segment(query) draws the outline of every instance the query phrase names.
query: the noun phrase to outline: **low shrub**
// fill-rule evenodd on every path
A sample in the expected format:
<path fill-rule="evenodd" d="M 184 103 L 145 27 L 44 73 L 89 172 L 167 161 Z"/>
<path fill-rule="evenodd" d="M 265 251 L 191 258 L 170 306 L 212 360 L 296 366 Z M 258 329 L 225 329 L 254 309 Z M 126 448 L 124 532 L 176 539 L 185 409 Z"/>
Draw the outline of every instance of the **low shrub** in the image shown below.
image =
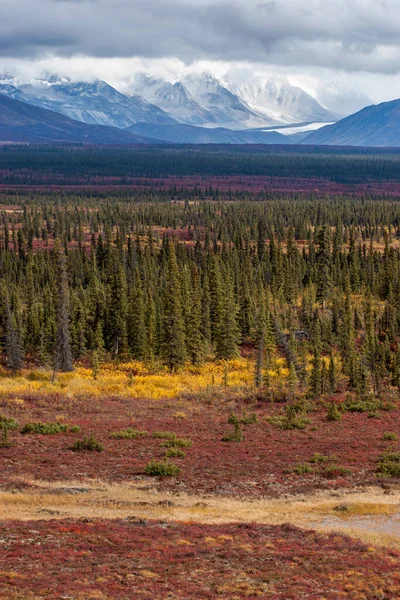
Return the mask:
<path fill-rule="evenodd" d="M 327 420 L 330 421 L 340 421 L 342 417 L 342 415 L 336 403 L 335 402 L 331 402 L 328 407 L 327 414 Z"/>
<path fill-rule="evenodd" d="M 172 447 L 165 451 L 164 457 L 168 458 L 185 458 L 186 455 L 184 451 L 177 447 Z"/>
<path fill-rule="evenodd" d="M 390 451 L 381 457 L 379 461 L 379 465 L 377 470 L 377 474 L 381 476 L 392 477 L 400 477 L 400 452 Z"/>
<path fill-rule="evenodd" d="M 241 428 L 240 423 L 237 421 L 234 425 L 234 431 L 231 433 L 225 435 L 222 439 L 223 442 L 234 442 L 238 443 L 242 441 L 243 441 L 244 437 Z"/>
<path fill-rule="evenodd" d="M 146 431 L 142 431 L 131 428 L 127 428 L 122 430 L 113 432 L 110 434 L 110 438 L 117 439 L 130 439 L 130 440 L 145 436 L 147 433 Z"/>
<path fill-rule="evenodd" d="M 0 442 L 0 448 L 7 448 L 11 447 L 11 443 L 9 439 L 9 429 L 5 427 L 1 429 Z"/>
<path fill-rule="evenodd" d="M 93 451 L 100 452 L 104 450 L 103 445 L 99 441 L 95 439 L 93 435 L 89 436 L 75 442 L 71 448 L 71 450 L 76 451 Z"/>
<path fill-rule="evenodd" d="M 267 421 L 272 425 L 280 429 L 285 430 L 292 430 L 297 429 L 301 430 L 305 429 L 310 422 L 310 420 L 302 414 L 298 414 L 294 408 L 290 405 L 286 407 L 286 414 L 283 416 L 277 416 L 267 417 Z"/>
<path fill-rule="evenodd" d="M 70 425 L 69 431 L 72 433 L 79 433 L 81 431 L 81 427 L 77 425 L 72 425 L 71 427 Z"/>
<path fill-rule="evenodd" d="M 15 419 L 6 417 L 4 415 L 0 415 L 0 429 L 6 430 L 4 429 L 10 430 L 17 429 L 19 425 L 17 421 Z"/>
<path fill-rule="evenodd" d="M 162 444 L 163 447 L 172 448 L 188 448 L 192 446 L 192 440 L 188 438 L 180 438 L 174 437 L 170 439 L 169 439 Z"/>
<path fill-rule="evenodd" d="M 310 473 L 314 470 L 313 469 L 310 465 L 304 464 L 298 464 L 292 471 L 298 475 L 307 474 L 305 473 Z"/>
<path fill-rule="evenodd" d="M 397 441 L 398 437 L 396 433 L 392 432 L 385 432 L 383 435 L 383 440 L 388 441 Z"/>
<path fill-rule="evenodd" d="M 49 374 L 45 372 L 34 371 L 30 371 L 26 376 L 27 381 L 32 381 L 45 382 L 49 380 Z"/>
<path fill-rule="evenodd" d="M 229 423 L 227 424 L 237 425 L 239 422 L 239 418 L 236 414 L 232 412 L 229 417 L 227 422 Z"/>
<path fill-rule="evenodd" d="M 53 423 L 31 422 L 27 422 L 21 430 L 21 434 L 34 434 L 53 435 L 61 433 L 68 433 L 68 425 L 57 422 Z"/>
<path fill-rule="evenodd" d="M 181 470 L 178 466 L 171 462 L 167 459 L 162 460 L 164 461 L 159 461 L 153 460 L 148 463 L 145 468 L 145 474 L 152 476 L 158 476 L 162 477 L 167 476 L 175 476 L 179 474 Z"/>
<path fill-rule="evenodd" d="M 351 470 L 345 467 L 340 466 L 336 465 L 329 465 L 324 468 L 322 473 L 325 477 L 329 479 L 333 479 L 339 477 L 345 477 L 350 475 L 351 474 Z"/>
<path fill-rule="evenodd" d="M 257 416 L 255 412 L 250 412 L 248 413 L 245 409 L 243 413 L 243 414 L 239 421 L 240 421 L 241 424 L 246 425 L 254 424 L 258 422 Z"/>
<path fill-rule="evenodd" d="M 316 453 L 311 457 L 310 462 L 315 464 L 319 464 L 330 461 L 335 460 L 335 457 L 333 456 L 324 455 L 319 453 Z"/>
<path fill-rule="evenodd" d="M 187 414 L 181 411 L 179 411 L 174 414 L 174 418 L 177 419 L 184 420 L 188 418 Z"/>
<path fill-rule="evenodd" d="M 373 414 L 380 410 L 382 410 L 384 405 L 381 401 L 372 396 L 369 396 L 365 398 L 354 398 L 350 393 L 346 393 L 345 401 L 342 408 L 346 411 L 351 412 L 371 413 Z"/>
<path fill-rule="evenodd" d="M 162 431 L 156 431 L 152 433 L 152 437 L 154 438 L 167 439 L 172 439 L 176 438 L 176 433 L 172 432 Z"/>

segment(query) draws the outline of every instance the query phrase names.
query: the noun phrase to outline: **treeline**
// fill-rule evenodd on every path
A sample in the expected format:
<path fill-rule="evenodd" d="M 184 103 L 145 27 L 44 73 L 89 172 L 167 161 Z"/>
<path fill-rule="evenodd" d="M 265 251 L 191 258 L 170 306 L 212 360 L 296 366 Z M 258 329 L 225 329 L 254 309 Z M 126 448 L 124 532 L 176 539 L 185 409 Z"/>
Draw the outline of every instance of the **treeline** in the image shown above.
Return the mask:
<path fill-rule="evenodd" d="M 105 359 L 161 361 L 173 371 L 186 363 L 198 364 L 207 359 L 228 359 L 238 355 L 242 344 L 253 349 L 257 362 L 256 384 L 269 385 L 269 373 L 277 367 L 276 356 L 285 356 L 291 382 L 307 380 L 314 395 L 335 387 L 338 375 L 343 370 L 351 389 L 365 390 L 369 381 L 377 391 L 385 381 L 400 386 L 400 202 L 337 200 L 315 203 L 308 201 L 289 202 L 175 203 L 106 202 L 58 205 L 42 198 L 39 204 L 24 205 L 21 210 L 1 212 L 0 259 L 0 343 L 6 365 L 15 372 L 30 360 L 68 372 L 76 360 L 90 360 L 94 369 Z M 312 356 L 311 376 L 307 371 L 308 355 Z"/>
<path fill-rule="evenodd" d="M 31 185 L 76 184 L 104 185 L 110 177 L 114 184 L 122 185 L 134 182 L 134 178 L 169 178 L 173 176 L 205 177 L 210 176 L 232 176 L 236 175 L 292 178 L 318 178 L 331 180 L 340 183 L 362 183 L 400 180 L 400 154 L 394 149 L 359 149 L 315 147 L 237 146 L 145 146 L 125 148 L 41 146 L 0 146 L 0 171 L 2 184 L 22 183 Z"/>

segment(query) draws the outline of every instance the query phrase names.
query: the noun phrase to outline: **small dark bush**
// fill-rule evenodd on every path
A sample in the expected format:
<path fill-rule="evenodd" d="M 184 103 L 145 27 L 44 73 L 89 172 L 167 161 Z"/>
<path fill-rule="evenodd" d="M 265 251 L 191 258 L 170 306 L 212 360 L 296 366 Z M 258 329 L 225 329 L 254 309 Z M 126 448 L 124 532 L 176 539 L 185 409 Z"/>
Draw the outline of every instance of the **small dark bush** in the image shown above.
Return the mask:
<path fill-rule="evenodd" d="M 234 425 L 238 423 L 245 425 L 248 425 L 257 423 L 258 421 L 256 413 L 252 412 L 248 413 L 245 409 L 242 416 L 238 416 L 234 413 L 231 413 L 231 414 L 228 419 L 228 423 Z"/>
<path fill-rule="evenodd" d="M 234 431 L 231 433 L 225 435 L 222 439 L 223 442 L 234 442 L 238 443 L 242 441 L 243 441 L 243 435 L 239 421 L 234 424 Z"/>
<path fill-rule="evenodd" d="M 310 422 L 310 420 L 302 414 L 298 414 L 293 406 L 290 405 L 286 407 L 286 416 L 278 416 L 268 417 L 267 420 L 270 424 L 279 428 L 283 430 L 292 430 L 297 429 L 301 430 L 305 429 Z"/>
<path fill-rule="evenodd" d="M 147 435 L 147 432 L 145 431 L 136 430 L 132 428 L 128 428 L 126 429 L 110 433 L 110 438 L 117 439 L 130 439 L 130 440 L 139 438 L 140 437 Z"/>
<path fill-rule="evenodd" d="M 350 475 L 351 474 L 351 470 L 345 467 L 334 465 L 330 465 L 325 467 L 322 473 L 325 477 L 329 479 L 333 479 L 339 477 L 345 477 Z"/>
<path fill-rule="evenodd" d="M 168 458 L 185 458 L 185 452 L 179 448 L 176 447 L 172 447 L 165 451 L 164 457 Z"/>
<path fill-rule="evenodd" d="M 336 460 L 336 456 L 331 456 L 325 455 L 318 453 L 316 453 L 311 457 L 310 462 L 311 462 L 315 464 L 320 464 L 322 463 Z"/>
<path fill-rule="evenodd" d="M 154 438 L 167 439 L 172 439 L 176 438 L 176 433 L 172 432 L 164 431 L 156 431 L 152 433 L 152 437 Z"/>
<path fill-rule="evenodd" d="M 385 432 L 383 435 L 383 440 L 388 441 L 397 441 L 398 437 L 396 433 L 392 432 Z"/>
<path fill-rule="evenodd" d="M 21 431 L 21 434 L 36 434 L 51 435 L 68 432 L 68 425 L 57 422 L 53 423 L 29 422 L 24 425 Z"/>
<path fill-rule="evenodd" d="M 340 421 L 342 417 L 342 415 L 336 403 L 335 402 L 331 402 L 328 407 L 327 416 L 327 420 L 330 421 Z"/>
<path fill-rule="evenodd" d="M 192 446 L 192 442 L 193 441 L 188 438 L 179 438 L 176 437 L 169 439 L 162 444 L 163 447 L 172 448 L 189 448 Z"/>
<path fill-rule="evenodd" d="M 19 425 L 17 421 L 12 418 L 5 417 L 4 415 L 0 415 L 0 429 L 6 429 L 8 430 L 17 429 Z"/>
<path fill-rule="evenodd" d="M 381 476 L 394 477 L 400 477 L 400 452 L 390 451 L 381 457 L 377 471 L 377 474 Z"/>
<path fill-rule="evenodd" d="M 93 435 L 88 436 L 90 437 L 85 437 L 82 439 L 75 442 L 70 450 L 77 451 L 92 451 L 101 452 L 104 448 L 102 444 L 95 439 Z"/>
<path fill-rule="evenodd" d="M 4 427 L 4 428 L 1 429 L 0 440 L 0 448 L 7 448 L 11 447 L 11 443 L 9 439 L 9 429 Z"/>
<path fill-rule="evenodd" d="M 298 464 L 292 471 L 298 475 L 300 475 L 312 472 L 313 471 L 312 467 L 306 464 Z"/>
<path fill-rule="evenodd" d="M 162 461 L 153 460 L 146 465 L 145 470 L 145 474 L 152 476 L 175 476 L 179 474 L 181 470 L 178 466 L 166 459 Z"/>

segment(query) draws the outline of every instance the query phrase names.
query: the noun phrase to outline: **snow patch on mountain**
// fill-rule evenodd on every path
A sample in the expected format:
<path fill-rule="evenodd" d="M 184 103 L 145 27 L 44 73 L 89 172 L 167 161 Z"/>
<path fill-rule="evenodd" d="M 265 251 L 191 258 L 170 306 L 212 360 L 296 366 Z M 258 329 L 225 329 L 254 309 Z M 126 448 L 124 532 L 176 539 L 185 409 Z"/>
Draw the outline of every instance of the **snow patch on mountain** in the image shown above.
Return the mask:
<path fill-rule="evenodd" d="M 301 88 L 291 84 L 286 77 L 271 75 L 265 79 L 261 79 L 240 84 L 230 83 L 230 89 L 243 99 L 255 110 L 280 123 L 297 123 L 335 120 L 336 115 L 329 110 Z"/>

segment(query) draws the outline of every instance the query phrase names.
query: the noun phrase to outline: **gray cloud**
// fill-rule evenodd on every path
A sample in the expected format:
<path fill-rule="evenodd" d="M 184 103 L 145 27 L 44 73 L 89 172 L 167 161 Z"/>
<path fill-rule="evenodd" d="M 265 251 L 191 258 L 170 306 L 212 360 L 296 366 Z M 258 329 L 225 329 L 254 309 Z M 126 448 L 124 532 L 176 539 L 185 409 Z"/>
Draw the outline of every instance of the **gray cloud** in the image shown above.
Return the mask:
<path fill-rule="evenodd" d="M 198 60 L 253 61 L 293 67 L 309 66 L 380 73 L 396 73 L 400 71 L 400 4 L 398 0 L 307 0 L 265 0 L 153 0 L 34 0 L 0 0 L 0 56 L 34 59 L 50 55 L 65 57 L 80 55 L 95 57 L 140 57 L 147 58 L 176 57 L 188 63 Z"/>

